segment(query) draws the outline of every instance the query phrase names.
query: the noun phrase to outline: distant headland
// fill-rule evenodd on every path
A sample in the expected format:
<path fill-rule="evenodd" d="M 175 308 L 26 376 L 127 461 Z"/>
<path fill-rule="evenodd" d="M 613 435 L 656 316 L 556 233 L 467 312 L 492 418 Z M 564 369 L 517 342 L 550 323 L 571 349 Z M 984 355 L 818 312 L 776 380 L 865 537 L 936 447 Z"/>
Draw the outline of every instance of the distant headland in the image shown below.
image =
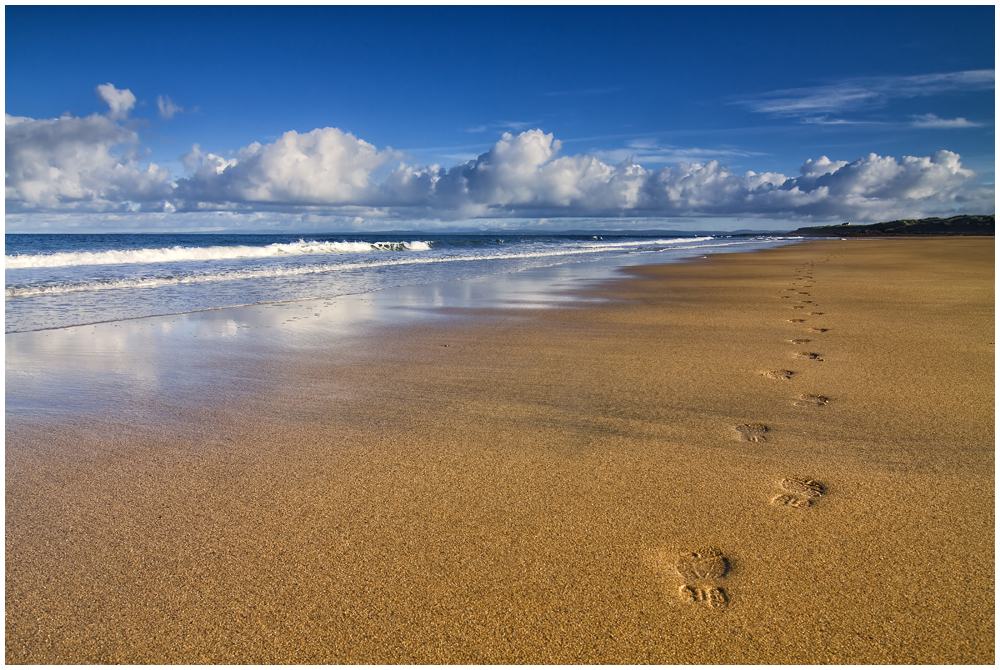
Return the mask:
<path fill-rule="evenodd" d="M 834 225 L 800 228 L 786 235 L 851 237 L 880 236 L 938 235 L 955 236 L 995 236 L 995 215 L 962 215 L 949 218 L 930 218 L 915 220 L 901 220 L 872 224 L 860 224 L 846 223 Z"/>

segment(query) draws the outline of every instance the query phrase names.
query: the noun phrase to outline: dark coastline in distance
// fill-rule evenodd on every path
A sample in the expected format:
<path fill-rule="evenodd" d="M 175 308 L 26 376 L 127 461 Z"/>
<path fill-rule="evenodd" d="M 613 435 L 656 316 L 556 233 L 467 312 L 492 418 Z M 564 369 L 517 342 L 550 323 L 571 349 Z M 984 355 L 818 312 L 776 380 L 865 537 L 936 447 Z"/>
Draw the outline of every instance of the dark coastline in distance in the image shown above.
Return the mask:
<path fill-rule="evenodd" d="M 446 229 L 431 231 L 395 230 L 378 232 L 385 234 L 407 235 L 417 233 L 498 235 L 530 235 L 542 237 L 547 235 L 592 236 L 626 236 L 649 237 L 658 236 L 681 237 L 701 237 L 705 236 L 722 237 L 793 237 L 797 236 L 820 237 L 909 236 L 915 235 L 954 236 L 995 236 L 995 215 L 960 215 L 944 219 L 936 217 L 916 220 L 908 219 L 870 224 L 858 224 L 846 223 L 824 226 L 804 227 L 793 230 L 773 231 L 742 229 L 732 231 L 712 230 L 636 229 L 573 229 L 546 231 L 528 228 L 520 229 L 488 229 L 482 230 L 460 229 Z M 364 234 L 378 234 L 373 231 Z"/>
<path fill-rule="evenodd" d="M 846 223 L 826 226 L 804 227 L 788 232 L 775 232 L 739 233 L 732 236 L 756 236 L 767 235 L 829 237 L 905 236 L 920 235 L 949 236 L 995 236 L 995 215 L 961 215 L 944 219 L 938 217 L 915 220 L 901 220 L 872 224 L 856 224 Z"/>
<path fill-rule="evenodd" d="M 743 229 L 733 231 L 646 229 L 600 229 L 574 229 L 546 232 L 529 229 L 492 229 L 481 231 L 481 234 L 536 235 L 542 236 L 546 234 L 561 235 L 630 236 L 673 236 L 758 237 L 778 236 L 783 237 L 801 236 L 818 237 L 911 236 L 916 235 L 955 236 L 995 236 L 995 215 L 959 215 L 948 218 L 907 219 L 871 224 L 858 224 L 846 223 L 824 226 L 806 227 L 783 231 L 770 231 Z M 390 231 L 405 235 L 407 231 Z"/>

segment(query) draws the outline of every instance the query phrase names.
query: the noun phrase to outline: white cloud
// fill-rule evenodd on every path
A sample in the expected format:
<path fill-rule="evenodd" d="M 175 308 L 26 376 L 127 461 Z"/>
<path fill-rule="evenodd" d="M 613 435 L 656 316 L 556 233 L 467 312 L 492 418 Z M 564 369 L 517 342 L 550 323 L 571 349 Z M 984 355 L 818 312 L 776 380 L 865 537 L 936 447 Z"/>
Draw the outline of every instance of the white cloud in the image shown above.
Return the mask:
<path fill-rule="evenodd" d="M 919 128 L 934 128 L 947 129 L 980 127 L 982 124 L 971 122 L 961 116 L 954 119 L 946 119 L 940 118 L 933 114 L 915 115 L 912 125 Z"/>
<path fill-rule="evenodd" d="M 41 120 L 5 115 L 5 139 L 6 173 L 5 194 L 8 210 L 81 210 L 102 211 L 126 209 L 138 202 L 150 205 L 169 196 L 172 189 L 169 173 L 152 163 L 142 168 L 133 150 L 139 141 L 135 132 L 104 116 L 95 114 L 84 118 L 68 116 Z"/>
<path fill-rule="evenodd" d="M 110 83 L 97 86 L 95 90 L 109 107 L 108 117 L 113 120 L 121 120 L 127 118 L 136 101 L 136 98 L 129 89 L 117 89 Z"/>
<path fill-rule="evenodd" d="M 177 105 L 166 95 L 161 95 L 157 97 L 157 104 L 161 118 L 167 120 L 171 120 L 176 114 L 184 111 L 183 108 Z"/>
<path fill-rule="evenodd" d="M 256 143 L 239 150 L 235 158 L 227 160 L 213 154 L 202 154 L 197 145 L 182 158 L 186 167 L 194 173 L 191 178 L 178 180 L 177 200 L 216 205 L 227 203 L 285 205 L 370 205 L 378 192 L 373 173 L 387 163 L 397 159 L 402 155 L 390 149 L 380 152 L 372 145 L 336 128 L 322 128 L 303 134 L 290 130 L 268 145 Z"/>
<path fill-rule="evenodd" d="M 308 133 L 287 132 L 268 144 L 254 143 L 226 157 L 202 151 L 197 144 L 181 159 L 189 175 L 176 181 L 153 163 L 141 165 L 137 133 L 121 120 L 95 114 L 85 118 L 34 119 L 6 116 L 6 195 L 8 212 L 126 212 L 137 209 L 169 216 L 200 212 L 261 213 L 419 220 L 465 220 L 477 218 L 632 217 L 767 217 L 775 219 L 886 219 L 960 212 L 993 212 L 993 190 L 969 186 L 974 173 L 962 167 L 959 155 L 942 150 L 929 157 L 885 157 L 872 154 L 851 162 L 823 157 L 806 161 L 795 178 L 772 172 L 734 172 L 717 158 L 748 155 L 733 149 L 710 150 L 663 148 L 650 141 L 637 141 L 628 151 L 663 158 L 669 150 L 680 164 L 652 170 L 631 157 L 588 155 L 560 156 L 561 141 L 539 129 L 504 134 L 488 151 L 452 167 L 412 165 L 401 152 L 379 148 L 336 128 L 319 128 Z M 111 99 L 125 101 L 111 109 L 118 116 L 133 105 L 112 86 Z"/>

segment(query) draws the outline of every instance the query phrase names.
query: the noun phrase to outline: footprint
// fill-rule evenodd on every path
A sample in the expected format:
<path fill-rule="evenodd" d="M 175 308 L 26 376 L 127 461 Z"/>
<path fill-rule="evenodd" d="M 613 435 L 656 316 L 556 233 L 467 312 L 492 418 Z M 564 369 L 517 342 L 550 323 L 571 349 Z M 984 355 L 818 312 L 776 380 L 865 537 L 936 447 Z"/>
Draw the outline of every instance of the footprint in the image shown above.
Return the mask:
<path fill-rule="evenodd" d="M 816 498 L 822 496 L 825 492 L 825 488 L 822 484 L 811 479 L 797 478 L 784 478 L 779 482 L 779 486 L 786 491 L 798 495 L 808 498 Z"/>
<path fill-rule="evenodd" d="M 676 572 L 687 581 L 692 582 L 699 580 L 717 580 L 724 577 L 729 568 L 729 563 L 719 550 L 714 548 L 693 552 L 681 553 L 675 565 Z M 710 584 L 685 584 L 679 587 L 679 594 L 683 602 L 690 604 L 703 604 L 712 608 L 725 607 L 729 601 L 727 594 L 723 588 Z"/>
<path fill-rule="evenodd" d="M 823 333 L 828 332 L 829 329 L 823 328 L 811 328 L 810 327 L 809 332 L 816 333 Z"/>
<path fill-rule="evenodd" d="M 798 305 L 800 306 L 793 306 L 790 308 L 795 309 L 804 309 L 804 306 Z"/>
<path fill-rule="evenodd" d="M 794 358 L 820 361 L 824 360 L 819 354 L 808 352 L 798 352 L 794 354 Z"/>
<path fill-rule="evenodd" d="M 779 481 L 779 486 L 786 492 L 773 497 L 770 503 L 775 506 L 784 506 L 796 508 L 809 508 L 815 499 L 823 495 L 825 490 L 821 484 L 811 479 L 786 478 Z"/>
<path fill-rule="evenodd" d="M 793 323 L 803 323 L 806 321 L 803 319 L 789 319 L 788 322 Z"/>
<path fill-rule="evenodd" d="M 814 316 L 823 315 L 826 313 L 822 312 L 810 312 L 810 315 Z"/>
<path fill-rule="evenodd" d="M 761 423 L 747 423 L 735 427 L 735 429 L 740 436 L 742 440 L 756 442 L 760 442 L 765 441 L 764 434 L 769 432 L 769 428 L 765 425 Z"/>
<path fill-rule="evenodd" d="M 797 293 L 800 295 L 804 295 L 808 296 L 811 294 L 807 292 L 801 292 L 801 291 Z"/>
<path fill-rule="evenodd" d="M 797 406 L 808 406 L 819 407 L 827 405 L 830 399 L 827 397 L 821 395 L 809 394 L 803 394 L 793 403 Z"/>
<path fill-rule="evenodd" d="M 812 340 L 809 339 L 799 338 L 797 339 L 793 339 L 789 340 L 789 342 L 796 345 L 800 345 L 808 343 Z"/>
<path fill-rule="evenodd" d="M 721 552 L 714 548 L 710 548 L 695 552 L 682 552 L 677 561 L 675 568 L 680 575 L 688 580 L 705 579 L 718 579 L 724 576 L 728 569 L 728 562 Z"/>
<path fill-rule="evenodd" d="M 764 376 L 771 379 L 782 380 L 786 380 L 790 379 L 794 373 L 793 371 L 785 370 L 774 370 L 762 373 L 760 373 Z"/>

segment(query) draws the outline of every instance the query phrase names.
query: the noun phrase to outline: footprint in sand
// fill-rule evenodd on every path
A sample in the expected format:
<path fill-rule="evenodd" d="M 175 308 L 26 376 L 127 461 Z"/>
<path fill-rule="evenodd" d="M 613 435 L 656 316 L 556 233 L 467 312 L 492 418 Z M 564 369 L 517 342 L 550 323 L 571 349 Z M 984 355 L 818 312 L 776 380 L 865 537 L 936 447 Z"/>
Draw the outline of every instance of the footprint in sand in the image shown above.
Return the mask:
<path fill-rule="evenodd" d="M 795 372 L 787 370 L 773 370 L 768 372 L 760 373 L 764 376 L 771 379 L 782 380 L 789 380 Z"/>
<path fill-rule="evenodd" d="M 824 360 L 819 354 L 810 352 L 798 352 L 794 354 L 794 358 L 802 359 L 820 361 Z"/>
<path fill-rule="evenodd" d="M 789 342 L 796 345 L 800 345 L 808 343 L 811 341 L 810 339 L 798 338 L 797 339 L 793 339 L 789 340 Z"/>
<path fill-rule="evenodd" d="M 741 440 L 755 442 L 762 442 L 767 439 L 763 436 L 770 430 L 765 424 L 753 422 L 739 425 L 735 427 L 735 431 L 739 434 Z"/>
<path fill-rule="evenodd" d="M 827 405 L 830 400 L 828 397 L 820 395 L 810 394 L 803 394 L 793 403 L 797 406 L 802 406 L 821 407 Z"/>
<path fill-rule="evenodd" d="M 793 306 L 790 308 L 795 309 L 804 309 L 804 306 L 798 305 L 800 306 Z"/>
<path fill-rule="evenodd" d="M 803 323 L 806 321 L 803 319 L 788 319 L 788 322 L 793 323 Z"/>
<path fill-rule="evenodd" d="M 828 332 L 829 329 L 825 328 L 811 328 L 810 327 L 809 332 L 816 333 L 823 333 Z"/>
<path fill-rule="evenodd" d="M 711 548 L 694 552 L 682 552 L 675 565 L 676 572 L 688 582 L 679 587 L 679 594 L 683 602 L 690 604 L 702 604 L 711 608 L 725 607 L 729 601 L 724 589 L 713 584 L 698 584 L 692 582 L 717 580 L 724 577 L 729 568 L 729 562 L 718 549 Z"/>
<path fill-rule="evenodd" d="M 810 312 L 810 315 L 815 316 L 823 315 L 826 313 L 822 312 Z"/>
<path fill-rule="evenodd" d="M 728 562 L 719 550 L 713 548 L 694 552 L 682 552 L 677 561 L 675 568 L 680 575 L 688 580 L 709 579 L 717 579 L 723 577 L 728 570 Z"/>
<path fill-rule="evenodd" d="M 771 501 L 771 505 L 778 506 L 791 507 L 800 509 L 810 507 L 816 498 L 822 496 L 825 492 L 825 488 L 819 483 L 812 479 L 792 478 L 784 478 L 778 484 L 785 492 L 774 497 Z"/>

